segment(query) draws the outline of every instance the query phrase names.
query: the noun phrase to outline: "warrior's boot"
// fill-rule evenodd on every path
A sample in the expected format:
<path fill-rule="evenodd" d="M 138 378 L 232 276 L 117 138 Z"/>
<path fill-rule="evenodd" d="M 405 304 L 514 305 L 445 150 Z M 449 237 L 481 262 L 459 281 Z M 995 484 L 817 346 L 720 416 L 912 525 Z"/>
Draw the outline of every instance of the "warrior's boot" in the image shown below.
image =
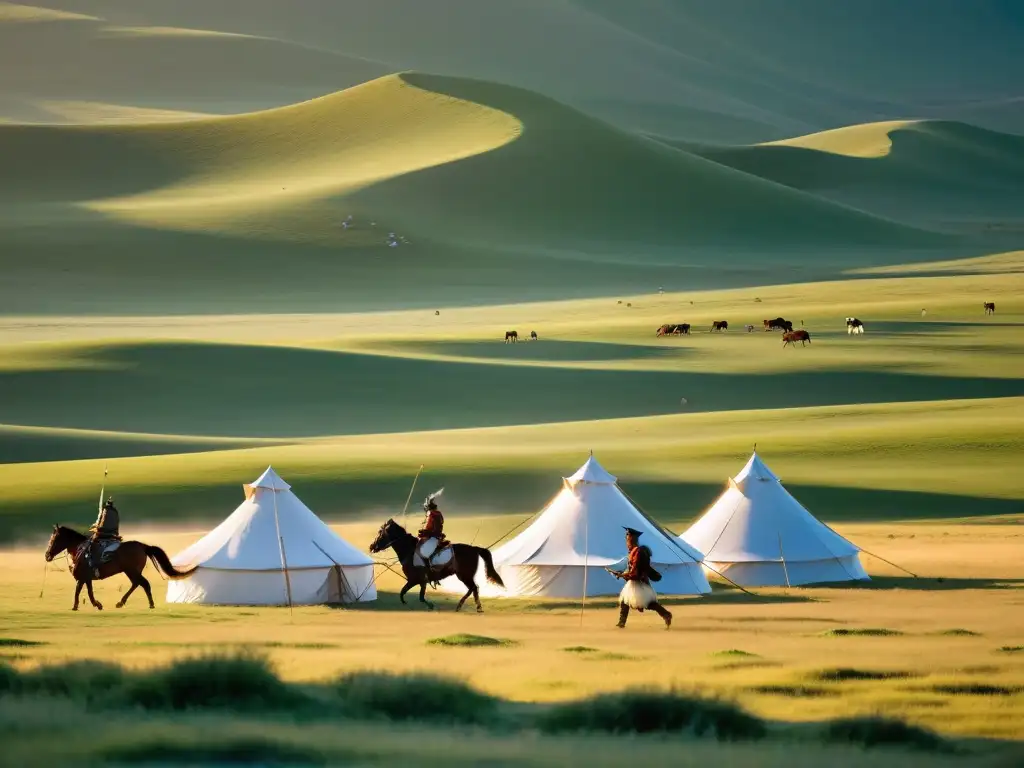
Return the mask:
<path fill-rule="evenodd" d="M 619 620 L 617 624 L 617 628 L 625 628 L 627 619 L 631 608 L 625 603 L 620 603 L 619 610 Z"/>
<path fill-rule="evenodd" d="M 655 601 L 648 607 L 655 612 L 664 620 L 666 628 L 667 629 L 671 628 L 672 618 L 672 613 L 665 608 L 659 603 Z"/>

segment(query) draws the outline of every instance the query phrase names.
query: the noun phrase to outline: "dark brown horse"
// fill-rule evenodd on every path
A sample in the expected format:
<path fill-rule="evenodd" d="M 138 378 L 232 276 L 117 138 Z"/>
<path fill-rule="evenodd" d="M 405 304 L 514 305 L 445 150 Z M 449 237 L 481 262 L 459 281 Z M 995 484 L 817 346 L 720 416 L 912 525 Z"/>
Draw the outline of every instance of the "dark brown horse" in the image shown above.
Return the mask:
<path fill-rule="evenodd" d="M 995 314 L 995 302 L 984 302 L 984 308 L 985 314 Z"/>
<path fill-rule="evenodd" d="M 717 331 L 728 330 L 728 321 L 713 321 L 711 329 L 713 331 Z"/>
<path fill-rule="evenodd" d="M 789 332 L 784 332 L 783 336 L 784 346 L 800 341 L 802 346 L 811 342 L 810 334 L 807 330 L 801 329 Z"/>
<path fill-rule="evenodd" d="M 55 525 L 45 553 L 47 563 L 66 550 L 69 555 L 69 569 L 77 584 L 72 610 L 78 611 L 81 590 L 85 585 L 91 603 L 98 611 L 104 608 L 95 598 L 92 587 L 92 579 L 102 580 L 123 572 L 131 582 L 131 586 L 115 607 L 121 608 L 137 587 L 142 586 L 146 594 L 151 609 L 155 607 L 149 581 L 142 575 L 147 559 L 152 560 L 154 567 L 161 571 L 170 579 L 180 579 L 189 576 L 196 568 L 183 571 L 177 570 L 161 548 L 136 541 L 121 542 L 108 561 L 98 566 L 98 576 L 91 573 L 85 561 L 83 544 L 88 541 L 88 537 L 68 527 Z"/>
<path fill-rule="evenodd" d="M 505 343 L 517 343 L 518 339 L 518 334 L 516 330 L 511 330 L 505 332 Z"/>
<path fill-rule="evenodd" d="M 400 591 L 400 599 L 404 605 L 406 593 L 415 586 L 420 586 L 420 601 L 433 611 L 434 605 L 424 597 L 428 581 L 440 580 L 454 575 L 468 588 L 455 609 L 459 611 L 469 596 L 473 596 L 478 614 L 483 612 L 475 579 L 480 560 L 484 563 L 488 581 L 504 589 L 503 581 L 494 567 L 490 551 L 486 548 L 463 544 L 452 544 L 453 558 L 441 569 L 428 574 L 427 568 L 414 565 L 413 559 L 418 539 L 392 519 L 388 519 L 381 527 L 376 537 L 369 547 L 370 553 L 378 553 L 390 547 L 399 559 L 407 582 Z"/>

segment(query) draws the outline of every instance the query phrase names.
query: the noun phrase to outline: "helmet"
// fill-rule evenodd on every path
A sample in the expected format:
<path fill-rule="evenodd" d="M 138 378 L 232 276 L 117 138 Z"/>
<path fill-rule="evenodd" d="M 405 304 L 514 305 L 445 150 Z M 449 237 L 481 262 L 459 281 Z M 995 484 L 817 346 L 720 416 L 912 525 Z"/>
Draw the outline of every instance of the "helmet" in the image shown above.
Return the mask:
<path fill-rule="evenodd" d="M 438 509 L 435 499 L 439 497 L 443 494 L 443 486 L 442 488 L 428 496 L 423 503 L 423 507 L 424 511 L 430 511 Z"/>

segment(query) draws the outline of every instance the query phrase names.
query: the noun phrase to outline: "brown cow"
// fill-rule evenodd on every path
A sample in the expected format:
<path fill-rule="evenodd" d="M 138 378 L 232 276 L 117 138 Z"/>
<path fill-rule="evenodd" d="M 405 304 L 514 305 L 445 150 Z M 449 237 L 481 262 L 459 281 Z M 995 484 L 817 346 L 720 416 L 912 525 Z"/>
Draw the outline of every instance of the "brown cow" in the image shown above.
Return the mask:
<path fill-rule="evenodd" d="M 800 330 L 785 332 L 783 335 L 784 347 L 796 342 L 800 341 L 802 346 L 811 342 L 809 331 L 802 329 Z"/>

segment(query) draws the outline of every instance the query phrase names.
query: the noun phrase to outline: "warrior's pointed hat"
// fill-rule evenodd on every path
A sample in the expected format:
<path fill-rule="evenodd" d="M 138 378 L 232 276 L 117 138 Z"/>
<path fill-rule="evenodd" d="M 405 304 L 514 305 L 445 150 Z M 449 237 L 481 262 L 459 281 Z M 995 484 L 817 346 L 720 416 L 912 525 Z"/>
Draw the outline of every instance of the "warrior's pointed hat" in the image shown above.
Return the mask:
<path fill-rule="evenodd" d="M 635 537 L 639 538 L 643 532 L 627 526 L 628 527 L 624 527 L 627 533 L 631 534 Z"/>
<path fill-rule="evenodd" d="M 444 488 L 442 488 L 428 496 L 423 503 L 423 510 L 428 511 L 437 509 L 437 505 L 435 499 L 439 497 L 443 494 Z"/>

